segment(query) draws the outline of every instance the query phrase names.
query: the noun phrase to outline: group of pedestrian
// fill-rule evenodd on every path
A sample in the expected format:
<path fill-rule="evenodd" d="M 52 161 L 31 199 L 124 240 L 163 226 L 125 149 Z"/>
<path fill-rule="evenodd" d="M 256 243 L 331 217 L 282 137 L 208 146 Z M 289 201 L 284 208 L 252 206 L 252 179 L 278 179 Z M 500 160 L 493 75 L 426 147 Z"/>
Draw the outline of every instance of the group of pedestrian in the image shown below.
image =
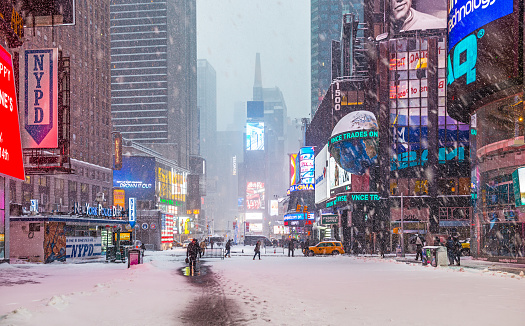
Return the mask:
<path fill-rule="evenodd" d="M 457 265 L 460 266 L 460 259 L 462 246 L 457 237 L 448 236 L 446 243 L 447 253 L 447 254 L 449 261 L 449 266 L 450 266 L 454 265 L 457 261 Z"/>

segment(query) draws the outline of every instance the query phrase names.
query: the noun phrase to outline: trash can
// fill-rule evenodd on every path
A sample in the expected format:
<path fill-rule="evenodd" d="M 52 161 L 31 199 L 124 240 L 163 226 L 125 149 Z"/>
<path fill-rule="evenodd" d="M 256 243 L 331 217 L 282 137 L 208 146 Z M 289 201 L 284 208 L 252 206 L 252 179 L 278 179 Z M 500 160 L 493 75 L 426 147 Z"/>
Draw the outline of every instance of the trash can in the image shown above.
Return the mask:
<path fill-rule="evenodd" d="M 128 268 L 132 265 L 142 264 L 141 257 L 141 253 L 140 249 L 129 249 L 128 252 Z"/>
<path fill-rule="evenodd" d="M 448 260 L 446 248 L 442 246 L 424 246 L 422 250 L 422 262 L 424 266 L 429 264 L 434 267 L 441 266 L 448 266 Z"/>

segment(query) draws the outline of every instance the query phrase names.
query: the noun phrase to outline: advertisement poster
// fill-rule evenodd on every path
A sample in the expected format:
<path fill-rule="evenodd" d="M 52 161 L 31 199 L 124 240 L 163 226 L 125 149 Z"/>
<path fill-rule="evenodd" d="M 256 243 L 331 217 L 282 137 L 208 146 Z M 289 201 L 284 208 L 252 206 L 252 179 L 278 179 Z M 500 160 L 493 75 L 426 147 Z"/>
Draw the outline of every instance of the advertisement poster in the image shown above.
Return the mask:
<path fill-rule="evenodd" d="M 85 259 L 99 257 L 101 254 L 102 237 L 66 237 L 66 259 Z"/>
<path fill-rule="evenodd" d="M 26 50 L 24 53 L 24 76 L 25 80 L 24 87 L 25 100 L 24 101 L 23 130 L 22 139 L 24 148 L 58 148 L 58 49 L 55 48 L 51 49 L 38 49 Z"/>
<path fill-rule="evenodd" d="M 279 205 L 278 200 L 271 200 L 270 203 L 270 216 L 278 216 L 278 207 Z"/>
<path fill-rule="evenodd" d="M 246 126 L 246 150 L 264 150 L 264 122 L 248 122 Z"/>
<path fill-rule="evenodd" d="M 314 147 L 302 147 L 299 152 L 300 160 L 299 158 L 300 172 L 300 183 L 305 184 L 311 184 L 315 183 L 314 176 L 315 171 L 314 162 Z"/>
<path fill-rule="evenodd" d="M 330 197 L 330 193 L 328 185 L 328 178 L 329 174 L 328 167 L 329 169 L 328 158 L 329 160 L 328 151 L 328 147 L 326 144 L 323 148 L 315 158 L 315 204 L 319 203 Z"/>
<path fill-rule="evenodd" d="M 17 101 L 17 95 L 15 91 L 15 86 L 14 75 L 11 56 L 4 48 L 0 46 L 0 109 L 3 122 L 0 126 L 0 173 L 22 180 L 24 180 L 24 169 L 22 155 L 21 141 L 19 125 Z"/>
<path fill-rule="evenodd" d="M 394 0 L 390 0 L 390 21 L 392 30 L 395 34 L 404 31 L 435 29 L 443 29 L 447 27 L 447 22 L 446 18 L 447 12 L 447 1 L 423 0 L 408 0 L 404 1 Z"/>
<path fill-rule="evenodd" d="M 351 174 L 340 167 L 336 162 L 334 158 L 330 155 L 329 161 L 330 193 L 333 194 L 345 191 L 351 191 Z"/>
<path fill-rule="evenodd" d="M 246 206 L 248 210 L 252 210 L 265 209 L 265 190 L 263 182 L 247 182 Z"/>
<path fill-rule="evenodd" d="M 155 200 L 155 159 L 151 157 L 140 157 L 123 157 L 123 165 L 121 170 L 113 170 L 113 187 L 124 190 L 126 199 L 133 197 L 139 200 Z"/>

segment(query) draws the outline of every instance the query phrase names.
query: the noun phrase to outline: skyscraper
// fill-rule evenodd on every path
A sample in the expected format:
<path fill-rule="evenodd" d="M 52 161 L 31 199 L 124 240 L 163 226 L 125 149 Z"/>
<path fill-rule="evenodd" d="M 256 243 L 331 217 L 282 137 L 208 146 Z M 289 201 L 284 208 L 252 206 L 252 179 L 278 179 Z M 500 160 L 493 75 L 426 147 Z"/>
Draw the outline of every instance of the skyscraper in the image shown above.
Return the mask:
<path fill-rule="evenodd" d="M 347 13 L 353 13 L 358 17 L 360 22 L 363 22 L 363 4 L 364 0 L 353 0 L 347 1 L 344 5 L 342 1 L 320 0 L 311 0 L 311 88 L 311 115 L 313 116 L 322 99 L 331 83 L 331 40 L 340 40 L 342 21 L 342 14 Z"/>
<path fill-rule="evenodd" d="M 198 154 L 198 128 L 196 46 L 196 0 L 178 0 L 174 1 L 156 0 L 145 2 L 134 0 L 111 0 L 111 52 L 112 120 L 114 130 L 122 133 L 124 137 L 154 148 L 171 159 L 175 160 L 183 167 L 188 167 L 190 154 Z"/>

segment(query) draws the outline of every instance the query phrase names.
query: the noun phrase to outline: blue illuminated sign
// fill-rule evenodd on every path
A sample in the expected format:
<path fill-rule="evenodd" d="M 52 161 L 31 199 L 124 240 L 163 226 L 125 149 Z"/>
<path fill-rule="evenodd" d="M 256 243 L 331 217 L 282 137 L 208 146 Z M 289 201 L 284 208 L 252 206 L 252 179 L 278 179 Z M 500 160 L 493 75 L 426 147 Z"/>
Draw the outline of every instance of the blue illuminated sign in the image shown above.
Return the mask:
<path fill-rule="evenodd" d="M 404 152 L 398 154 L 398 160 L 392 159 L 391 164 L 391 171 L 404 169 L 404 168 L 422 165 L 426 164 L 428 160 L 428 149 L 426 149 L 421 152 L 421 156 L 418 160 L 418 152 L 414 151 Z M 447 148 L 439 148 L 439 152 L 438 157 L 439 163 L 452 160 L 457 157 L 458 161 L 465 161 L 465 149 L 462 147 L 454 148 L 454 149 L 447 153 Z"/>
<path fill-rule="evenodd" d="M 125 190 L 125 195 L 126 199 L 133 197 L 139 200 L 155 200 L 155 159 L 151 157 L 123 157 L 123 161 L 122 170 L 113 170 L 113 187 Z"/>
<path fill-rule="evenodd" d="M 449 37 L 448 35 L 449 49 L 451 49 L 461 40 L 479 28 L 489 23 L 513 12 L 513 0 L 449 0 L 448 27 Z"/>

